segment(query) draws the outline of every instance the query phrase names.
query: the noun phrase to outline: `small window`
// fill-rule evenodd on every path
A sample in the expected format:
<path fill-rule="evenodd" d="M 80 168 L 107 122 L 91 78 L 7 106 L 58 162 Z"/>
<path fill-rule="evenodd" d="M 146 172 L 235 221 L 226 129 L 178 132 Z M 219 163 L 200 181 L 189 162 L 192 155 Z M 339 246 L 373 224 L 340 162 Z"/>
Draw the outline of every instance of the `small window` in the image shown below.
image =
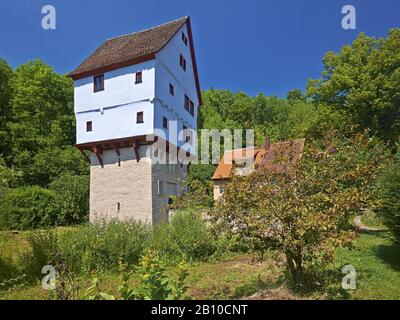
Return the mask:
<path fill-rule="evenodd" d="M 170 82 L 169 87 L 169 92 L 173 97 L 174 95 L 174 87 Z"/>
<path fill-rule="evenodd" d="M 168 129 L 168 119 L 165 117 L 163 117 L 163 128 Z"/>
<path fill-rule="evenodd" d="M 94 76 L 94 92 L 104 91 L 104 74 L 101 74 L 103 75 Z"/>
<path fill-rule="evenodd" d="M 193 117 L 194 115 L 194 105 L 193 101 L 190 101 L 190 113 Z"/>
<path fill-rule="evenodd" d="M 185 58 L 181 55 L 180 56 L 180 65 L 183 70 L 186 71 L 186 62 Z"/>
<path fill-rule="evenodd" d="M 93 131 L 92 122 L 93 121 L 90 121 L 86 122 L 86 130 L 87 132 L 91 132 Z"/>
<path fill-rule="evenodd" d="M 188 40 L 184 32 L 182 32 L 182 40 L 186 47 L 188 44 Z"/>
<path fill-rule="evenodd" d="M 184 106 L 185 110 L 189 112 L 190 110 L 190 100 L 188 96 L 186 95 L 185 94 L 184 102 Z"/>
<path fill-rule="evenodd" d="M 135 83 L 135 84 L 139 84 L 143 82 L 142 79 L 142 72 L 137 72 L 135 78 L 136 78 Z"/>
<path fill-rule="evenodd" d="M 143 124 L 144 122 L 144 113 L 142 112 L 138 112 L 137 115 L 137 124 Z"/>

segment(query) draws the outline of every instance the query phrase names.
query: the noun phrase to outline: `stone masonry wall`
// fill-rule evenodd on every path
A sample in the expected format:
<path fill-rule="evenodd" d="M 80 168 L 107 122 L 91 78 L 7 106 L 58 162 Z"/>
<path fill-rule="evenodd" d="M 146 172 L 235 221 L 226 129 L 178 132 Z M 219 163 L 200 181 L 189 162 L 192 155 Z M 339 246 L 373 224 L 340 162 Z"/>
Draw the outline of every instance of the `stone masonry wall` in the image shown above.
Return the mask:
<path fill-rule="evenodd" d="M 138 163 L 135 157 L 133 148 L 120 149 L 121 157 L 120 167 L 118 164 L 118 156 L 114 150 L 104 151 L 103 156 L 104 168 L 101 167 L 95 155 L 91 155 L 90 186 L 90 219 L 92 222 L 99 218 L 116 218 L 121 220 L 130 219 L 134 219 L 149 223 L 153 223 L 152 216 L 152 191 L 151 159 L 146 157 L 146 147 L 140 147 L 140 162 Z"/>
<path fill-rule="evenodd" d="M 120 149 L 121 156 L 120 167 L 116 152 L 112 150 L 104 151 L 103 157 L 104 168 L 100 166 L 96 156 L 92 154 L 91 159 L 90 182 L 90 217 L 91 223 L 102 218 L 111 219 L 115 218 L 120 220 L 133 219 L 142 221 L 151 224 L 155 224 L 167 222 L 169 218 L 168 211 L 169 196 L 175 192 L 179 195 L 186 191 L 185 182 L 187 171 L 187 166 L 178 164 L 152 164 L 151 158 L 146 155 L 148 146 L 141 146 L 140 151 L 140 162 L 135 159 L 133 148 Z"/>

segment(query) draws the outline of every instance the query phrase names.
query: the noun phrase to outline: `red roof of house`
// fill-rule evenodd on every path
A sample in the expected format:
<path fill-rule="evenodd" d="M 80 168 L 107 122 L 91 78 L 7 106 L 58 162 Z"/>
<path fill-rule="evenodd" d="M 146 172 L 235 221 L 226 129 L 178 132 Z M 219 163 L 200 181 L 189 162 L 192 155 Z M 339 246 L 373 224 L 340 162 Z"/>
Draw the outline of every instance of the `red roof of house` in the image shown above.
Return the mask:
<path fill-rule="evenodd" d="M 68 75 L 75 80 L 99 74 L 154 59 L 156 54 L 166 45 L 181 28 L 185 24 L 187 24 L 189 42 L 193 64 L 198 97 L 201 106 L 202 101 L 195 55 L 191 28 L 190 17 L 184 17 L 177 20 L 173 21 L 142 31 L 114 38 L 107 40 L 98 48 L 81 64 L 73 71 Z"/>
<path fill-rule="evenodd" d="M 298 139 L 300 140 L 278 142 L 270 145 L 266 150 L 264 146 L 254 148 L 238 149 L 225 152 L 212 178 L 214 180 L 219 180 L 231 178 L 235 163 L 250 159 L 254 161 L 254 169 L 262 168 L 278 170 L 279 171 L 283 166 L 279 160 L 283 158 L 290 161 L 292 164 L 296 164 L 301 159 L 305 143 L 305 139 Z"/>

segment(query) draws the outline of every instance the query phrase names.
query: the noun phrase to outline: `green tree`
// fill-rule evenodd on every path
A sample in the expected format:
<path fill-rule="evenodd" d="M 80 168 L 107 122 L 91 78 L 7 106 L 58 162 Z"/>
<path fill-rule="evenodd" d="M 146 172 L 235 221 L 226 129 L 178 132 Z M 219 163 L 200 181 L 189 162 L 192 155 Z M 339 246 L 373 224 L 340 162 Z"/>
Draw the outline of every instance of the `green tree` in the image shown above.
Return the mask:
<path fill-rule="evenodd" d="M 65 147 L 47 147 L 38 151 L 27 165 L 26 170 L 27 175 L 25 176 L 27 181 L 33 184 L 36 184 L 47 187 L 50 183 L 62 175 L 66 174 L 75 175 L 89 175 L 89 167 L 80 152 L 74 146 L 67 146 Z"/>
<path fill-rule="evenodd" d="M 9 134 L 7 129 L 6 124 L 10 116 L 10 101 L 12 92 L 11 88 L 10 83 L 13 73 L 11 68 L 4 59 L 0 59 L 0 155 L 4 155 L 8 154 L 9 150 Z"/>
<path fill-rule="evenodd" d="M 260 170 L 246 177 L 236 175 L 227 187 L 224 195 L 224 199 L 213 213 L 214 225 L 223 229 L 228 228 L 242 241 L 259 250 L 274 249 L 284 254 L 286 258 L 286 265 L 296 286 L 301 285 L 304 267 L 315 262 L 326 263 L 332 261 L 335 247 L 350 244 L 354 235 L 348 223 L 351 217 L 362 208 L 368 205 L 371 198 L 371 184 L 385 157 L 384 146 L 375 139 L 371 139 L 365 135 L 358 135 L 350 140 L 345 140 L 341 137 L 326 137 L 322 145 L 314 144 L 308 145 L 299 164 L 294 167 L 284 152 L 278 157 L 281 170 Z"/>
<path fill-rule="evenodd" d="M 59 210 L 56 199 L 56 195 L 53 191 L 36 186 L 11 189 L 6 193 L 0 206 L 0 228 L 5 228 L 11 230 L 15 229 L 22 230 L 54 226 L 58 225 L 58 216 Z"/>
<path fill-rule="evenodd" d="M 70 225 L 84 222 L 87 220 L 89 211 L 89 176 L 75 176 L 68 174 L 64 174 L 51 183 L 50 189 L 55 192 L 60 211 L 58 215 L 60 222 L 64 225 Z"/>
<path fill-rule="evenodd" d="M 287 100 L 290 102 L 302 101 L 302 102 L 306 101 L 306 97 L 304 93 L 299 89 L 295 89 L 290 91 L 289 91 L 287 95 Z"/>
<path fill-rule="evenodd" d="M 0 200 L 4 195 L 5 191 L 10 187 L 10 185 L 12 178 L 12 171 L 6 166 L 3 158 L 1 156 L 0 159 Z"/>
<path fill-rule="evenodd" d="M 397 242 L 400 242 L 400 152 L 394 161 L 383 170 L 377 180 L 377 199 L 378 201 L 376 209 L 377 214 L 388 228 Z"/>
<path fill-rule="evenodd" d="M 22 172 L 22 177 L 19 181 L 18 185 L 35 184 L 46 186 L 62 172 L 69 172 L 77 174 L 85 173 L 82 169 L 85 165 L 77 150 L 70 147 L 75 141 L 75 119 L 73 109 L 73 87 L 72 80 L 65 76 L 56 74 L 49 66 L 37 60 L 20 66 L 15 71 L 10 83 L 12 91 L 12 96 L 10 102 L 10 115 L 7 127 L 10 134 L 11 151 L 6 158 L 6 162 Z"/>
<path fill-rule="evenodd" d="M 361 33 L 352 45 L 344 46 L 339 53 L 328 52 L 323 59 L 324 69 L 322 78 L 308 81 L 307 93 L 314 101 L 328 104 L 339 110 L 344 110 L 361 129 L 370 128 L 373 132 L 386 139 L 395 142 L 400 133 L 400 94 L 398 89 L 400 85 L 400 29 L 392 29 L 386 39 L 376 39 Z"/>

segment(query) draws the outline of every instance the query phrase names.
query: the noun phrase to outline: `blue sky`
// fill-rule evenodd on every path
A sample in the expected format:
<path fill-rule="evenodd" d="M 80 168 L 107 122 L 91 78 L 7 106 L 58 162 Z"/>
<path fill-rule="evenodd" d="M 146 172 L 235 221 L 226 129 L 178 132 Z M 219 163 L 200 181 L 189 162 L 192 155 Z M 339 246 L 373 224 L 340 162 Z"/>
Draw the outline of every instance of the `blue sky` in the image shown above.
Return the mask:
<path fill-rule="evenodd" d="M 0 0 L 0 57 L 4 58 L 14 67 L 33 59 L 40 58 L 53 67 L 57 72 L 64 73 L 71 71 L 107 38 L 137 31 L 187 15 L 191 15 L 201 85 L 202 89 L 214 88 L 245 92 L 253 96 L 262 92 L 268 95 L 285 96 L 288 90 L 295 88 L 305 89 L 307 79 L 319 77 L 322 70 L 322 57 L 327 50 L 338 51 L 342 45 L 351 43 L 361 31 L 376 37 L 386 36 L 389 28 L 400 27 L 400 1 L 396 0 L 233 0 L 226 1 L 154 0 L 139 1 L 134 0 Z M 41 28 L 41 8 L 47 4 L 55 5 L 57 12 L 57 30 L 45 31 Z M 343 30 L 341 26 L 342 6 L 352 4 L 357 10 L 357 30 Z"/>

